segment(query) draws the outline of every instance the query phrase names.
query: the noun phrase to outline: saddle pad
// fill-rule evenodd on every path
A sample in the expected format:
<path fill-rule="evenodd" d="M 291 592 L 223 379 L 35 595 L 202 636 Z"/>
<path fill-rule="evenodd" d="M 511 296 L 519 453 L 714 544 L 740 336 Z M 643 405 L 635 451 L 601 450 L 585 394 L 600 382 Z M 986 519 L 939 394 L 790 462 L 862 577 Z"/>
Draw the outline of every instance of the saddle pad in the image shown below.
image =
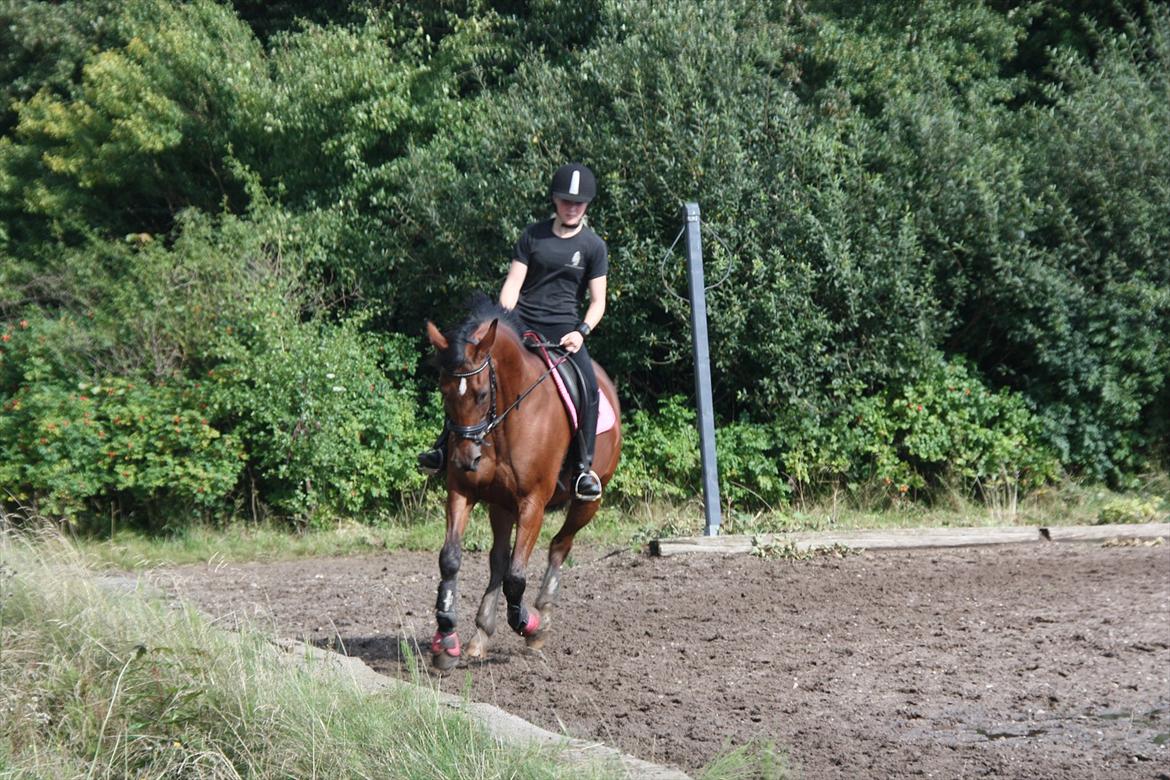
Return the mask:
<path fill-rule="evenodd" d="M 572 430 L 576 431 L 578 427 L 578 417 L 575 405 L 561 375 L 560 368 L 552 370 L 551 374 L 565 408 Z M 597 432 L 599 434 L 614 428 L 616 421 L 616 413 L 605 394 L 599 391 L 599 402 Z M 556 362 L 542 345 L 539 349 L 542 359 L 547 367 L 552 368 Z"/>

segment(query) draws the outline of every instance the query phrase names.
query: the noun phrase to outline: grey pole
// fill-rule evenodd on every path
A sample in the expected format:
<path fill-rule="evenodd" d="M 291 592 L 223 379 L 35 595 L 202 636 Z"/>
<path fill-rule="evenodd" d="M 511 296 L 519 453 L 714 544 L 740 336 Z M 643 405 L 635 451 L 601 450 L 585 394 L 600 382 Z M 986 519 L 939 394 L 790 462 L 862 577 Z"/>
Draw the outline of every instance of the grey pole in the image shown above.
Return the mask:
<path fill-rule="evenodd" d="M 718 536 L 721 517 L 709 356 L 704 278 L 700 229 L 700 211 L 697 203 L 686 203 L 683 208 L 688 274 L 688 284 L 691 303 L 696 392 L 701 461 L 703 476 L 705 517 L 706 521 L 704 535 Z"/>

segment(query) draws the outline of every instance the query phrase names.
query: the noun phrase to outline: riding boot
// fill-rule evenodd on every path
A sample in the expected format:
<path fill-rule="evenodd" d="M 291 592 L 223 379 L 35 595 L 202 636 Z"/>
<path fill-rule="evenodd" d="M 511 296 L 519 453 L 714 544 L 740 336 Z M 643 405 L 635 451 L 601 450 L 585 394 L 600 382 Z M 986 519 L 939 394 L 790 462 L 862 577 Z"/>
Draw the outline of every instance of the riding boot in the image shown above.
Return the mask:
<path fill-rule="evenodd" d="M 592 469 L 596 438 L 598 402 L 595 400 L 581 415 L 577 434 L 578 456 L 578 473 L 574 485 L 574 493 L 580 501 L 595 501 L 601 498 L 602 487 L 599 477 Z"/>
<path fill-rule="evenodd" d="M 444 429 L 434 444 L 432 448 L 419 454 L 417 467 L 420 472 L 429 476 L 435 476 L 443 470 L 446 462 L 448 435 L 448 430 L 444 426 Z"/>

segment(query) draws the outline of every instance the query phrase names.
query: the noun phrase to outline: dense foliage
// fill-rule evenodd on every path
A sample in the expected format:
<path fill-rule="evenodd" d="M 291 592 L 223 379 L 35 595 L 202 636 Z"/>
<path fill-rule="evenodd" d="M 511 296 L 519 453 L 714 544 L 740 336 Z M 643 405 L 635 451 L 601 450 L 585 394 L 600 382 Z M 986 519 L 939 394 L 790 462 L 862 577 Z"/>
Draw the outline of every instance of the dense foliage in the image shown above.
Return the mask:
<path fill-rule="evenodd" d="M 452 325 L 471 290 L 498 288 L 520 228 L 547 212 L 546 176 L 565 159 L 585 160 L 600 176 L 591 221 L 611 246 L 610 309 L 592 347 L 618 381 L 630 418 L 629 458 L 613 489 L 629 497 L 691 495 L 697 486 L 688 313 L 676 237 L 682 201 L 701 203 L 710 290 L 709 310 L 725 498 L 740 505 L 771 504 L 845 490 L 864 500 L 899 501 L 957 488 L 977 498 L 997 484 L 1025 488 L 1066 473 L 1121 483 L 1166 462 L 1170 412 L 1170 11 L 1152 2 L 1135 8 L 931 0 L 920 4 L 685 2 L 633 0 L 300 3 L 7 0 L 0 4 L 0 480 L 6 506 L 31 505 L 93 524 L 115 515 L 158 527 L 196 516 L 271 512 L 303 522 L 343 514 L 368 517 L 396 506 L 420 486 L 412 454 L 439 425 L 420 332 L 425 318 Z"/>

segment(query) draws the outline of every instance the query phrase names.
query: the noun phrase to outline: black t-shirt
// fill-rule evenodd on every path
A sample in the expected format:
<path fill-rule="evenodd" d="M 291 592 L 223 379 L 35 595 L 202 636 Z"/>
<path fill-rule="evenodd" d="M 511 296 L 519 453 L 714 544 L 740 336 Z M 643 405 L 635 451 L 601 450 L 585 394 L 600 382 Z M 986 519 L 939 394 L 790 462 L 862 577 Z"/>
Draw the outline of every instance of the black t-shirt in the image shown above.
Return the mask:
<path fill-rule="evenodd" d="M 569 238 L 561 238 L 552 233 L 553 219 L 528 225 L 518 240 L 514 254 L 515 258 L 529 267 L 520 291 L 517 311 L 523 320 L 531 324 L 548 323 L 576 323 L 580 321 L 579 308 L 590 280 L 608 275 L 607 245 L 590 227 L 585 226 L 575 235 Z"/>

